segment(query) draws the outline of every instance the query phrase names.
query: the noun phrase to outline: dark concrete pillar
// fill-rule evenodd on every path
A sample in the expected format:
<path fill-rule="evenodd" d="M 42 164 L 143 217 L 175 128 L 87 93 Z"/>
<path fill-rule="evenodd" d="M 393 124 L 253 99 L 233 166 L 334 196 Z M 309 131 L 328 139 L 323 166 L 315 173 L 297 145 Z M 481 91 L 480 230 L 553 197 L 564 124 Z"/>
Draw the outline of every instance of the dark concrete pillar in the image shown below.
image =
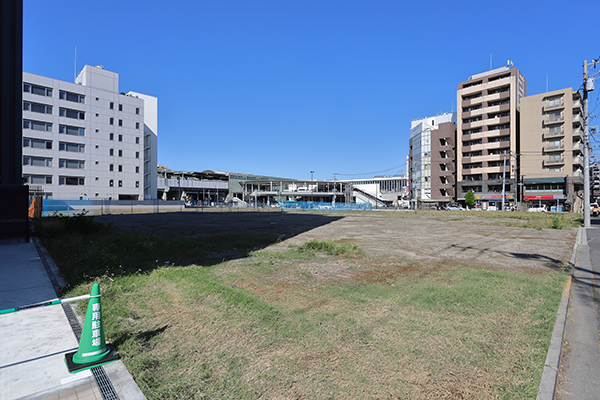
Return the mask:
<path fill-rule="evenodd" d="M 1 0 L 0 5 L 0 185 L 22 185 L 22 47 L 23 5 L 22 0 Z"/>

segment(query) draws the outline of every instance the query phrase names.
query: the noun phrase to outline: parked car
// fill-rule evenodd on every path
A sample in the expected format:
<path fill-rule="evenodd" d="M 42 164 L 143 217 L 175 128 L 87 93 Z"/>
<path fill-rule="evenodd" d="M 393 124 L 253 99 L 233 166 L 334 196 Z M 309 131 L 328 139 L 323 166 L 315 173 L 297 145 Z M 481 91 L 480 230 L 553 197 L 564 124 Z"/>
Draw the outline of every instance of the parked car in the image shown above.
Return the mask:
<path fill-rule="evenodd" d="M 530 207 L 528 210 L 528 212 L 547 212 L 547 207 L 545 206 L 533 206 L 535 207 Z"/>
<path fill-rule="evenodd" d="M 487 209 L 487 211 L 497 211 L 497 206 L 493 205 L 489 205 Z"/>
<path fill-rule="evenodd" d="M 591 213 L 593 217 L 597 217 L 600 213 L 600 207 L 598 204 L 594 203 L 591 206 Z"/>
<path fill-rule="evenodd" d="M 446 206 L 446 211 L 463 211 L 464 209 L 464 208 L 457 204 L 448 204 L 450 205 Z"/>

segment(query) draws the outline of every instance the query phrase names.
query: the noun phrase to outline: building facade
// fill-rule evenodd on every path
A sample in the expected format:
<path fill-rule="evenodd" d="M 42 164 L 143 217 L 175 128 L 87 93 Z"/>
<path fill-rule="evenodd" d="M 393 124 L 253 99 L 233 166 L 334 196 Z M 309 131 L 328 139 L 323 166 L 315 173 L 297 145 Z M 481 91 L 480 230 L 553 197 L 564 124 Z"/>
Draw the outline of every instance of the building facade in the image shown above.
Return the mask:
<path fill-rule="evenodd" d="M 409 202 L 409 197 L 408 180 L 407 176 L 400 174 L 392 176 L 376 176 L 372 178 L 338 180 L 343 182 L 351 187 L 352 193 L 349 197 L 352 202 L 361 203 L 367 203 L 376 208 L 395 207 L 404 208 L 408 208 Z"/>
<path fill-rule="evenodd" d="M 23 72 L 23 181 L 30 186 L 30 191 L 48 198 L 69 199 L 126 199 L 131 200 L 154 199 L 157 193 L 157 98 L 135 92 L 119 93 L 118 74 L 107 70 L 100 66 L 95 67 L 86 65 L 73 83 Z"/>
<path fill-rule="evenodd" d="M 523 200 L 548 206 L 552 209 L 562 210 L 565 204 L 579 209 L 583 198 L 583 126 L 581 97 L 579 92 L 568 88 L 522 98 L 521 106 L 520 172 L 525 184 Z"/>
<path fill-rule="evenodd" d="M 411 208 L 423 208 L 430 209 L 442 207 L 455 200 L 455 152 L 456 132 L 455 125 L 456 113 L 445 113 L 435 116 L 411 121 L 411 134 L 409 148 L 409 180 Z"/>
<path fill-rule="evenodd" d="M 517 162 L 520 134 L 519 128 L 521 99 L 526 96 L 526 81 L 518 69 L 507 66 L 470 76 L 468 80 L 459 84 L 457 91 L 457 129 L 456 158 L 457 200 L 464 200 L 466 193 L 470 190 L 474 192 L 476 198 L 485 208 L 488 204 L 500 206 L 504 187 L 506 201 L 514 202 L 517 197 L 517 180 L 519 166 Z"/>

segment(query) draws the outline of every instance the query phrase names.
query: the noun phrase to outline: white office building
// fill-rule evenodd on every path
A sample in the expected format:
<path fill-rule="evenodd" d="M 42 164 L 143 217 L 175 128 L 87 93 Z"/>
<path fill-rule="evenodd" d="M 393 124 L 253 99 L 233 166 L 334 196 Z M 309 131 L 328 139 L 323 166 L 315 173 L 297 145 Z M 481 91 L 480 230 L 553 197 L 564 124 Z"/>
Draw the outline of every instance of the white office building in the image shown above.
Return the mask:
<path fill-rule="evenodd" d="M 95 67 L 86 65 L 73 83 L 23 72 L 23 178 L 32 191 L 49 198 L 60 199 L 122 199 L 133 200 L 154 199 L 157 195 L 157 98 L 135 92 L 119 93 L 119 75 L 100 66 Z"/>

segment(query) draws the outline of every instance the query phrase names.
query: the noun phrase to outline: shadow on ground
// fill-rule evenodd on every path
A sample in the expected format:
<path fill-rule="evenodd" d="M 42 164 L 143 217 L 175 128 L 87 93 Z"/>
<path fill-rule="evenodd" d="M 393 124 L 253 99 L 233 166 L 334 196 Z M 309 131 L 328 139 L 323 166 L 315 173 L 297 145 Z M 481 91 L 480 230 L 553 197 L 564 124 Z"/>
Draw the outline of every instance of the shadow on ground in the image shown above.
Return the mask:
<path fill-rule="evenodd" d="M 278 242 L 341 219 L 344 216 L 302 213 L 263 212 L 223 213 L 199 213 L 179 212 L 177 213 L 111 215 L 92 217 L 70 217 L 48 218 L 40 229 L 44 243 L 59 266 L 70 287 L 104 276 L 111 277 L 146 272 L 162 267 L 195 265 L 210 266 L 229 260 L 247 257 L 250 252 L 262 249 Z"/>

